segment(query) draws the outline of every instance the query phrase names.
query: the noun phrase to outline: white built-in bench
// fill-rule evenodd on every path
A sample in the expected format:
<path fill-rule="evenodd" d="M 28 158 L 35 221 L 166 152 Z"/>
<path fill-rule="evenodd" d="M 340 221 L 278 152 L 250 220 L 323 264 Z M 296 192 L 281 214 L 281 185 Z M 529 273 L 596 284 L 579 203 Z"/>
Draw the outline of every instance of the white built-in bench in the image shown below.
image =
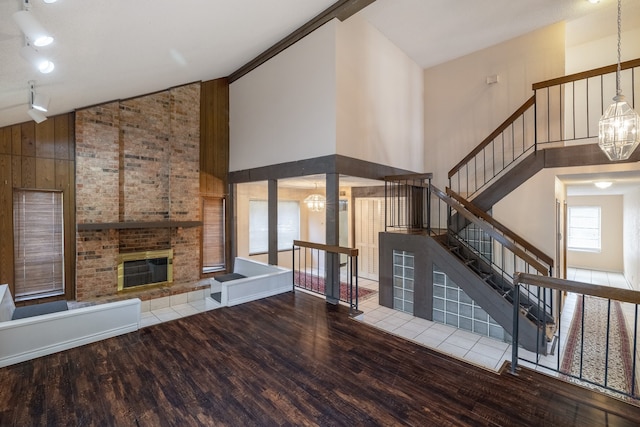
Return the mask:
<path fill-rule="evenodd" d="M 211 281 L 211 295 L 223 306 L 232 306 L 290 291 L 293 287 L 293 275 L 291 270 L 239 257 L 235 259 L 233 273 L 214 277 Z"/>
<path fill-rule="evenodd" d="M 0 285 L 0 367 L 6 366 L 119 335 L 138 330 L 140 321 L 141 301 L 137 298 L 68 310 L 64 301 L 24 307 L 16 308 L 8 285 Z"/>

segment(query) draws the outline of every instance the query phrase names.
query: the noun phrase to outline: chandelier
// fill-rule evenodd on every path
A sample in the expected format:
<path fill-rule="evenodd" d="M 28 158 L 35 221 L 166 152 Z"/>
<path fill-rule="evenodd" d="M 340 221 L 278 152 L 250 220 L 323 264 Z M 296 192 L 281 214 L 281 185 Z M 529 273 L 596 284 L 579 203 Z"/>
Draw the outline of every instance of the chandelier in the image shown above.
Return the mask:
<path fill-rule="evenodd" d="M 640 136 L 638 132 L 640 129 L 640 117 L 626 101 L 622 94 L 620 86 L 621 60 L 621 0 L 618 0 L 618 9 L 617 32 L 618 42 L 616 80 L 616 95 L 612 100 L 614 101 L 605 111 L 599 122 L 599 128 L 598 145 L 611 161 L 618 161 L 628 159 L 637 147 L 640 142 Z"/>
<path fill-rule="evenodd" d="M 319 194 L 312 194 L 304 199 L 304 202 L 307 206 L 310 211 L 317 212 L 323 211 L 325 207 L 326 199 L 323 195 Z"/>

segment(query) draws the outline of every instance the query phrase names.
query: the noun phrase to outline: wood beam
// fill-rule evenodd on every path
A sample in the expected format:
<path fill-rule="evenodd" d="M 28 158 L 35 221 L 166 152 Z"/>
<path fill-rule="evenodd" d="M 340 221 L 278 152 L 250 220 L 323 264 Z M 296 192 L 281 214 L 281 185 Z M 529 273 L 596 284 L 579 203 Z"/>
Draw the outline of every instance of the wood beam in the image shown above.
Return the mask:
<path fill-rule="evenodd" d="M 374 2 L 376 0 L 339 0 L 306 23 L 272 46 L 252 60 L 228 76 L 229 83 L 232 83 L 251 71 L 269 60 L 308 35 L 326 23 L 335 18 L 343 21 Z"/>

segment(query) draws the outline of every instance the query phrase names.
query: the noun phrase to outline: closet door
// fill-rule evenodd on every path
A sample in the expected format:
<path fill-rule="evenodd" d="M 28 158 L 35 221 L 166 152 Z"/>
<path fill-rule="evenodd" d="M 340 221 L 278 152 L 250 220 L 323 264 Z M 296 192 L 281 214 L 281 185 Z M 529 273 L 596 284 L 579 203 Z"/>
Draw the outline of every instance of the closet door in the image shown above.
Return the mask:
<path fill-rule="evenodd" d="M 379 272 L 378 267 L 378 259 L 379 249 L 378 244 L 380 232 L 384 231 L 384 198 L 357 198 L 355 201 L 355 231 L 356 246 L 359 251 L 358 263 L 359 269 L 358 276 L 377 281 Z"/>

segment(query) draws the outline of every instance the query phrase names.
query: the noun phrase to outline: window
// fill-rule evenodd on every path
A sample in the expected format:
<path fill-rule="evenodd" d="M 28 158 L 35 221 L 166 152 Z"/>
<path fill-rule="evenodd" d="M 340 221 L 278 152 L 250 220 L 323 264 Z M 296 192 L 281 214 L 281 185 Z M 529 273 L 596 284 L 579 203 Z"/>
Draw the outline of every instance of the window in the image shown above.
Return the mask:
<path fill-rule="evenodd" d="M 600 207 L 596 206 L 572 206 L 568 208 L 568 248 L 572 250 L 598 252 L 601 250 L 601 216 Z"/>
<path fill-rule="evenodd" d="M 203 273 L 208 273 L 225 269 L 225 235 L 224 231 L 225 217 L 225 206 L 223 198 L 204 197 L 203 200 L 202 215 L 203 221 L 202 244 L 202 265 Z"/>
<path fill-rule="evenodd" d="M 63 192 L 55 191 L 15 190 L 13 202 L 14 210 L 14 250 L 15 292 L 16 300 L 22 300 L 48 296 L 64 294 L 64 258 L 63 225 Z"/>
<path fill-rule="evenodd" d="M 268 204 L 266 200 L 250 200 L 249 205 L 249 252 L 252 254 L 268 252 Z M 293 245 L 293 240 L 299 239 L 300 220 L 299 207 L 299 201 L 278 201 L 278 223 L 277 227 L 278 243 L 278 250 L 291 250 Z"/>

